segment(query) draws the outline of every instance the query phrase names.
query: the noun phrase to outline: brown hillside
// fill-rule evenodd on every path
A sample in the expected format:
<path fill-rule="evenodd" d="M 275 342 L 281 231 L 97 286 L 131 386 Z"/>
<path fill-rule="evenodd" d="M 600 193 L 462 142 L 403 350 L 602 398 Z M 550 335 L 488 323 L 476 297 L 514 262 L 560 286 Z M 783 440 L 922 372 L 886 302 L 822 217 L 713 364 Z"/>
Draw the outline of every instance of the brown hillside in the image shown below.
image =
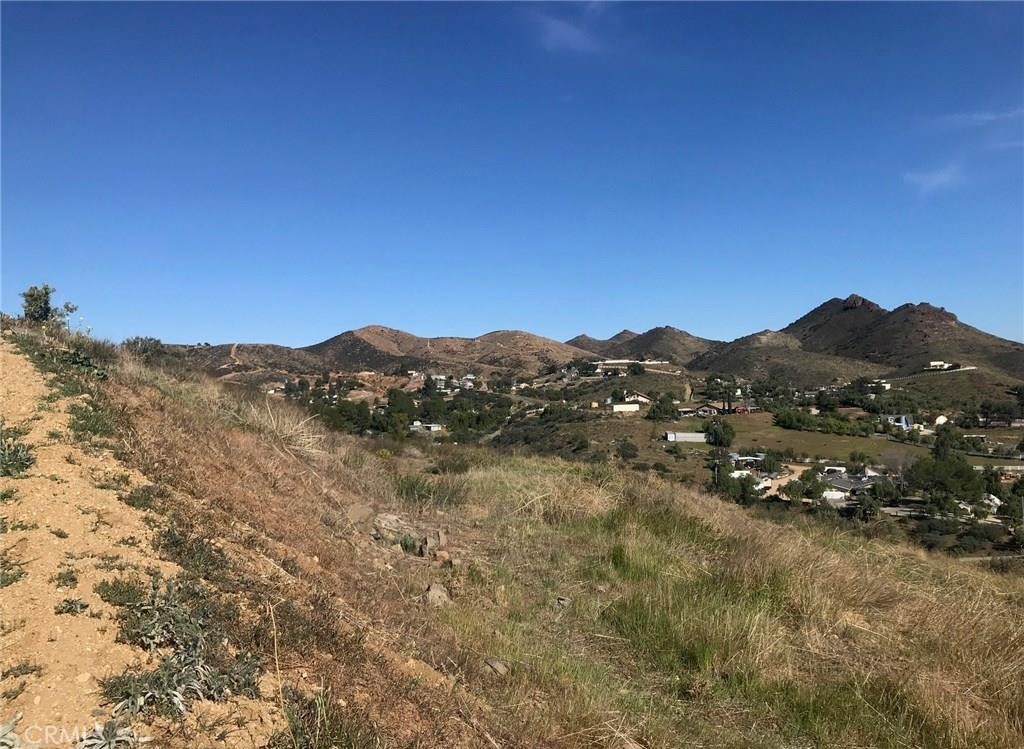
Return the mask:
<path fill-rule="evenodd" d="M 794 336 L 806 350 L 824 353 L 836 353 L 835 348 L 885 316 L 886 311 L 877 304 L 854 294 L 844 299 L 834 298 L 826 302 L 784 328 L 782 332 Z"/>
<path fill-rule="evenodd" d="M 597 339 L 585 334 L 579 335 L 567 341 L 565 344 L 586 350 L 602 356 L 609 356 L 612 349 L 617 346 L 637 337 L 639 334 L 625 328 L 617 334 L 607 339 Z"/>
<path fill-rule="evenodd" d="M 181 345 L 166 345 L 163 357 L 165 361 L 227 381 L 254 384 L 277 382 L 299 375 L 317 375 L 327 368 L 326 363 L 319 357 L 304 350 L 271 344 L 251 344 L 238 343 L 207 346 Z"/>
<path fill-rule="evenodd" d="M 734 375 L 751 379 L 772 378 L 805 386 L 823 385 L 837 379 L 847 381 L 863 376 L 874 377 L 884 373 L 884 367 L 831 355 L 804 350 L 795 336 L 783 332 L 766 330 L 737 340 L 710 351 L 691 360 L 688 365 L 689 369 Z"/>
<path fill-rule="evenodd" d="M 805 350 L 871 362 L 901 373 L 917 372 L 931 360 L 940 360 L 976 366 L 1020 379 L 1024 378 L 1024 345 L 996 337 L 960 322 L 953 313 L 926 303 L 904 305 L 890 312 L 858 295 L 852 295 L 844 300 L 833 298 L 786 327 L 782 332 L 793 335 Z"/>
<path fill-rule="evenodd" d="M 575 358 L 592 356 L 591 352 L 523 331 L 497 331 L 474 338 L 448 337 L 425 338 L 382 326 L 369 326 L 341 334 L 321 343 L 302 349 L 322 358 L 335 368 L 344 370 L 383 369 L 405 366 L 418 366 L 440 368 L 497 370 L 521 372 L 536 372 L 551 364 L 562 364 Z"/>
<path fill-rule="evenodd" d="M 698 337 L 672 326 L 662 326 L 653 328 L 626 341 L 613 345 L 609 351 L 610 356 L 620 358 L 666 359 L 675 363 L 683 364 L 721 344 L 721 342 Z"/>
<path fill-rule="evenodd" d="M 926 303 L 904 305 L 885 315 L 835 347 L 834 353 L 886 365 L 901 372 L 917 371 L 931 360 L 940 360 L 999 370 L 1018 379 L 1024 379 L 1024 345 L 997 337 L 960 322 L 954 314 Z"/>

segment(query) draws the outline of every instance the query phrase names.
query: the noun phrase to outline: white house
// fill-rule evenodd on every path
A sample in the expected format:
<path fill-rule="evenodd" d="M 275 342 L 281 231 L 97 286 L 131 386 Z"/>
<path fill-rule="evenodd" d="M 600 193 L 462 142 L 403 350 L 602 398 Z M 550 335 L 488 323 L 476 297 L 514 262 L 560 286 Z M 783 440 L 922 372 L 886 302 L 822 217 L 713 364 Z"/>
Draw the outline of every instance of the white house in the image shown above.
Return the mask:
<path fill-rule="evenodd" d="M 995 514 L 1003 504 L 1002 500 L 998 497 L 994 495 L 986 493 L 981 501 L 981 505 L 985 507 L 989 513 Z"/>
<path fill-rule="evenodd" d="M 680 442 L 701 443 L 705 442 L 705 436 L 703 432 L 687 432 L 667 431 L 664 435 L 664 439 L 669 442 Z"/>
<path fill-rule="evenodd" d="M 838 509 L 846 506 L 848 495 L 842 491 L 831 489 L 823 492 L 821 498 L 831 506 Z"/>
<path fill-rule="evenodd" d="M 913 426 L 912 418 L 908 415 L 904 414 L 898 415 L 883 415 L 881 418 L 883 422 L 896 426 L 906 431 L 910 430 Z"/>
<path fill-rule="evenodd" d="M 434 423 L 423 423 L 419 420 L 415 420 L 410 427 L 410 431 L 415 432 L 438 432 L 442 430 L 442 425 Z"/>
<path fill-rule="evenodd" d="M 626 403 L 636 403 L 646 405 L 653 403 L 653 399 L 639 392 L 632 391 L 627 393 L 624 399 Z"/>

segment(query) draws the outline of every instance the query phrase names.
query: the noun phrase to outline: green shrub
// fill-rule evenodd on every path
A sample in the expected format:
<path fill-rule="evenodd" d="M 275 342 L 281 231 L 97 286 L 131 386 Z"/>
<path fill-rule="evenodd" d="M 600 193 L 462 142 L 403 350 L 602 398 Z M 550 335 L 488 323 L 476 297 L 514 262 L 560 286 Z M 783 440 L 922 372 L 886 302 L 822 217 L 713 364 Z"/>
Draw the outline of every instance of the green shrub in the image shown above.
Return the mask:
<path fill-rule="evenodd" d="M 32 663 L 26 660 L 23 660 L 8 668 L 0 672 L 0 680 L 11 678 L 15 678 L 35 674 L 42 671 L 41 666 Z"/>
<path fill-rule="evenodd" d="M 77 586 L 78 582 L 78 577 L 76 572 L 72 569 L 68 568 L 64 568 L 57 573 L 51 580 L 58 588 L 73 588 Z"/>
<path fill-rule="evenodd" d="M 94 586 L 94 592 L 107 604 L 120 607 L 138 604 L 146 598 L 146 591 L 144 586 L 139 580 L 131 579 L 118 578 L 111 580 L 102 580 Z"/>
<path fill-rule="evenodd" d="M 79 437 L 95 436 L 100 437 L 109 436 L 114 433 L 114 424 L 108 413 L 104 410 L 99 408 L 92 402 L 85 403 L 74 403 L 69 406 L 68 412 L 71 416 L 69 427 L 73 434 Z"/>
<path fill-rule="evenodd" d="M 64 599 L 61 603 L 56 606 L 54 610 L 54 614 L 62 615 L 66 614 L 73 615 L 77 615 L 85 611 L 88 607 L 88 603 L 80 599 Z"/>
<path fill-rule="evenodd" d="M 24 435 L 25 431 L 19 428 L 8 428 L 0 420 L 0 476 L 14 477 L 23 473 L 35 463 L 35 459 L 29 447 L 19 440 Z"/>
<path fill-rule="evenodd" d="M 5 553 L 0 553 L 0 589 L 11 585 L 23 578 L 26 574 L 23 567 L 19 564 L 10 560 Z"/>
<path fill-rule="evenodd" d="M 228 561 L 224 553 L 200 535 L 196 534 L 190 526 L 172 517 L 170 524 L 158 534 L 154 542 L 156 548 L 168 558 L 190 572 L 202 578 L 213 580 L 223 578 L 228 568 Z"/>
<path fill-rule="evenodd" d="M 146 486 L 138 487 L 125 494 L 119 495 L 119 499 L 126 504 L 136 509 L 147 510 L 153 510 L 157 499 L 166 496 L 166 491 L 155 485 L 148 485 Z"/>
<path fill-rule="evenodd" d="M 122 607 L 118 614 L 120 640 L 143 648 L 150 652 L 164 651 L 158 667 L 150 671 L 131 669 L 100 682 L 105 698 L 114 705 L 114 716 L 144 712 L 173 717 L 184 713 L 193 699 L 221 701 L 231 695 L 254 697 L 258 695 L 258 680 L 261 670 L 259 661 L 246 653 L 230 654 L 224 635 L 214 620 L 214 608 L 202 589 L 192 583 L 154 578 L 149 591 L 145 593 L 137 583 L 126 581 L 113 581 L 104 586 L 97 585 L 97 593 Z"/>

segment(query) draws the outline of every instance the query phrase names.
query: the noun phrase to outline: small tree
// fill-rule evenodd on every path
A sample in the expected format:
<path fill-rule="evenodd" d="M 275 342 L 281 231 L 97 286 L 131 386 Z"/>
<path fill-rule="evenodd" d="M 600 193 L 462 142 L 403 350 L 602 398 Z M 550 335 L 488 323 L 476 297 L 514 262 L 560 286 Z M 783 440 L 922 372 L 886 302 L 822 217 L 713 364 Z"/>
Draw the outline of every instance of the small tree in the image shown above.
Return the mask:
<path fill-rule="evenodd" d="M 730 447 L 735 437 L 735 428 L 729 423 L 718 420 L 706 422 L 704 423 L 705 441 L 712 446 L 726 448 Z"/>
<path fill-rule="evenodd" d="M 20 294 L 23 299 L 23 317 L 27 322 L 40 324 L 50 322 L 61 324 L 65 324 L 68 317 L 77 310 L 77 306 L 67 301 L 59 307 L 53 307 L 52 297 L 56 290 L 47 284 L 41 286 L 31 286 Z"/>
<path fill-rule="evenodd" d="M 792 501 L 799 503 L 802 499 L 805 492 L 805 488 L 802 482 L 798 479 L 793 479 L 782 486 L 779 490 L 781 493 Z"/>
<path fill-rule="evenodd" d="M 651 406 L 645 418 L 656 421 L 670 421 L 678 418 L 678 410 L 673 401 L 672 395 L 667 393 L 660 396 Z"/>
<path fill-rule="evenodd" d="M 639 450 L 635 443 L 633 443 L 629 438 L 624 438 L 619 441 L 616 447 L 616 453 L 618 457 L 624 460 L 631 460 L 636 458 L 639 454 Z"/>
<path fill-rule="evenodd" d="M 858 512 L 858 517 L 864 521 L 868 521 L 876 517 L 879 513 L 881 509 L 881 501 L 871 493 L 865 493 L 858 498 L 859 503 Z"/>
<path fill-rule="evenodd" d="M 161 341 L 154 337 L 150 337 L 136 336 L 123 341 L 121 345 L 122 349 L 135 355 L 147 362 L 161 355 L 164 351 L 164 347 Z"/>
<path fill-rule="evenodd" d="M 635 363 L 630 363 L 627 367 L 627 374 L 634 376 L 642 375 L 646 372 L 645 368 L 642 364 L 634 362 Z"/>

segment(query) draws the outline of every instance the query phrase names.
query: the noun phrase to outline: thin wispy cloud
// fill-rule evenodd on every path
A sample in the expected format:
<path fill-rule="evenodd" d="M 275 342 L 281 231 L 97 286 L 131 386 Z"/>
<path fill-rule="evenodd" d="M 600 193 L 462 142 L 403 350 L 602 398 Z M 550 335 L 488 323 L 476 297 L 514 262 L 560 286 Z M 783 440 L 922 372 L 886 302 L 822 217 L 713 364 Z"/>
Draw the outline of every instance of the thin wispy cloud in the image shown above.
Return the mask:
<path fill-rule="evenodd" d="M 958 162 L 952 162 L 944 166 L 930 170 L 914 171 L 908 171 L 903 174 L 904 182 L 914 188 L 922 195 L 928 195 L 941 191 L 953 188 L 964 183 L 965 177 L 962 168 Z"/>
<path fill-rule="evenodd" d="M 933 124 L 946 128 L 968 128 L 983 127 L 1003 123 L 1008 123 L 1019 120 L 1024 121 L 1024 107 L 1020 107 L 1001 111 L 981 111 L 963 112 L 944 115 L 934 118 Z"/>
<path fill-rule="evenodd" d="M 599 38 L 582 24 L 573 22 L 541 12 L 537 12 L 533 14 L 540 36 L 540 43 L 548 52 L 595 53 L 601 51 L 603 46 Z"/>

